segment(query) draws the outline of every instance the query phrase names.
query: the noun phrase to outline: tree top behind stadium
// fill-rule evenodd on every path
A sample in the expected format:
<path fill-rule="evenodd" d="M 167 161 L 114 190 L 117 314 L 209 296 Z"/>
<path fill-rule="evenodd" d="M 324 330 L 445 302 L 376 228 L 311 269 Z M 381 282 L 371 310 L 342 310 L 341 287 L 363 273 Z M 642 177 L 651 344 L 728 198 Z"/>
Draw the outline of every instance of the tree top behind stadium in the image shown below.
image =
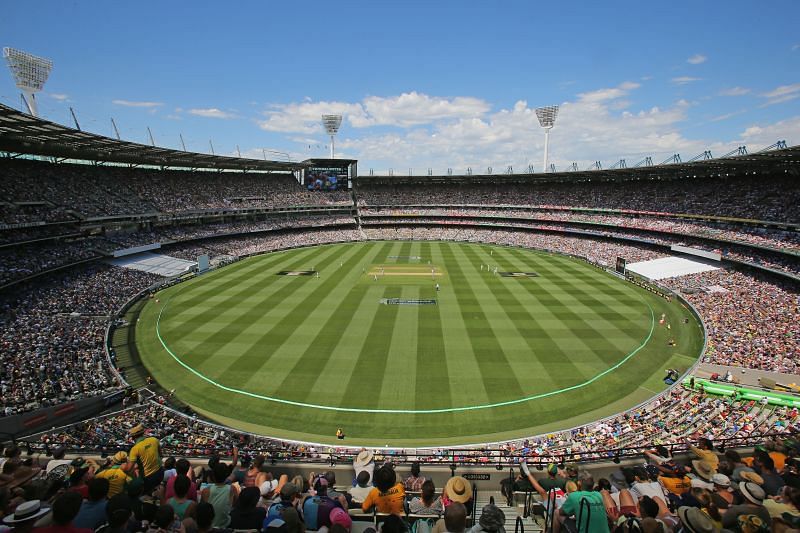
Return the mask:
<path fill-rule="evenodd" d="M 0 103 L 0 151 L 21 154 L 54 157 L 60 159 L 76 159 L 97 162 L 122 163 L 136 165 L 150 165 L 162 167 L 197 168 L 227 170 L 241 170 L 271 172 L 290 172 L 307 166 L 308 164 L 212 155 L 152 146 L 115 139 L 71 128 L 32 116 Z"/>

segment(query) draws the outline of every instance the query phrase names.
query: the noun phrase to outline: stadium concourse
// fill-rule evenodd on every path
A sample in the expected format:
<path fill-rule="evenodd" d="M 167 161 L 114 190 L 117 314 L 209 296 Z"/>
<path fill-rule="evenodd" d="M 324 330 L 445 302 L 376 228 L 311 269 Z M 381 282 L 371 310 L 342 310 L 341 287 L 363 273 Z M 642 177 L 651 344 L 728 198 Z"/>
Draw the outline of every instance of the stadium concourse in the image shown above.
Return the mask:
<path fill-rule="evenodd" d="M 128 327 L 119 317 L 128 302 L 170 279 L 110 264 L 115 253 L 141 246 L 190 262 L 202 254 L 223 262 L 268 251 L 336 242 L 404 239 L 479 242 L 546 250 L 580 257 L 611 269 L 619 256 L 632 263 L 672 256 L 675 244 L 722 255 L 718 270 L 659 280 L 660 289 L 673 291 L 695 307 L 706 327 L 707 345 L 702 362 L 727 367 L 729 382 L 750 370 L 778 371 L 794 382 L 800 353 L 799 256 L 800 189 L 791 149 L 728 168 L 730 175 L 709 174 L 710 162 L 696 164 L 704 179 L 653 167 L 634 174 L 597 171 L 602 181 L 562 175 L 526 177 L 356 178 L 353 191 L 308 192 L 288 173 L 182 171 L 71 164 L 0 158 L 0 299 L 0 362 L 1 422 L 24 417 L 93 397 L 124 396 L 123 411 L 95 414 L 75 423 L 8 434 L 0 481 L 3 522 L 21 531 L 41 518 L 59 531 L 69 526 L 95 528 L 108 521 L 111 528 L 168 528 L 176 514 L 191 528 L 259 529 L 264 525 L 288 531 L 351 525 L 373 507 L 388 514 L 445 515 L 439 530 L 458 531 L 468 513 L 477 530 L 494 531 L 505 519 L 497 507 L 476 506 L 469 480 L 445 477 L 447 466 L 486 474 L 494 486 L 479 484 L 483 495 L 492 493 L 511 466 L 514 479 L 495 495 L 499 505 L 516 490 L 547 499 L 547 489 L 596 491 L 595 519 L 611 523 L 630 515 L 649 525 L 658 519 L 666 532 L 690 523 L 696 532 L 734 526 L 741 518 L 793 525 L 800 513 L 800 478 L 797 471 L 797 408 L 764 390 L 761 400 L 740 393 L 722 397 L 689 378 L 636 409 L 577 428 L 462 449 L 368 450 L 276 440 L 234 431 L 206 421 L 173 402 L 168 383 L 144 383 L 110 336 Z M 434 488 L 415 477 L 396 487 L 412 461 L 431 469 Z M 299 475 L 330 466 L 340 479 Z M 188 475 L 185 458 L 208 464 Z M 370 479 L 357 478 L 351 466 L 373 470 Z M 422 495 L 404 508 L 404 490 Z M 366 514 L 367 521 L 383 520 L 390 529 L 394 519 Z M 556 505 L 572 505 L 574 498 L 558 495 Z M 619 470 L 619 461 L 648 467 Z M 353 517 L 330 510 L 349 507 Z"/>

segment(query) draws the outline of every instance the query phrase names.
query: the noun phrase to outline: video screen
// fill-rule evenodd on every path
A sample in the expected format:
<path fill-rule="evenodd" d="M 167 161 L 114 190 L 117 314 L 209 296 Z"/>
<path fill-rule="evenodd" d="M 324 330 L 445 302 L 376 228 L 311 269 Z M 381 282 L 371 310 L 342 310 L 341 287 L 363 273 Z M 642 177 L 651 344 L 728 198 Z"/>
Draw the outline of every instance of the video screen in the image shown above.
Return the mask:
<path fill-rule="evenodd" d="M 311 168 L 307 170 L 305 177 L 305 185 L 308 191 L 327 191 L 346 190 L 348 187 L 347 183 L 348 181 L 347 169 L 335 168 Z"/>

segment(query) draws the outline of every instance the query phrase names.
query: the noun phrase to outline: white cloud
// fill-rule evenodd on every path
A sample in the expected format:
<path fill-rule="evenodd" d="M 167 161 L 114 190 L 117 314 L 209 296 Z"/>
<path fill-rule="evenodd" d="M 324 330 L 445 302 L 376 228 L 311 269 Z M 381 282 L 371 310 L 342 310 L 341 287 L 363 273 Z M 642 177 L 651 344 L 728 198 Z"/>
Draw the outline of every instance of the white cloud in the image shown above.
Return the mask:
<path fill-rule="evenodd" d="M 721 90 L 718 94 L 721 96 L 743 96 L 751 93 L 751 89 L 737 86 L 735 87 L 729 88 Z"/>
<path fill-rule="evenodd" d="M 760 95 L 768 100 L 762 106 L 768 106 L 792 100 L 800 97 L 800 83 L 780 86 L 764 94 Z"/>
<path fill-rule="evenodd" d="M 700 54 L 695 54 L 687 59 L 687 62 L 694 65 L 701 64 L 707 61 L 707 56 Z"/>
<path fill-rule="evenodd" d="M 606 88 L 584 93 L 580 93 L 578 96 L 580 101 L 585 102 L 601 102 L 618 98 L 627 95 L 632 90 L 639 88 L 641 84 L 626 81 L 614 88 Z"/>
<path fill-rule="evenodd" d="M 687 76 L 682 76 L 678 77 L 671 78 L 671 83 L 679 85 L 683 85 L 697 81 L 701 81 L 702 78 Z"/>
<path fill-rule="evenodd" d="M 410 92 L 398 96 L 384 97 L 370 96 L 356 103 L 336 102 L 315 102 L 305 100 L 301 103 L 277 105 L 265 113 L 266 119 L 257 122 L 262 129 L 269 131 L 295 132 L 308 134 L 323 132 L 320 123 L 322 114 L 342 114 L 349 125 L 355 128 L 364 128 L 376 126 L 392 126 L 404 128 L 428 124 L 443 120 L 458 120 L 464 118 L 482 116 L 490 110 L 490 105 L 481 99 L 470 97 L 433 97 L 422 93 Z"/>
<path fill-rule="evenodd" d="M 799 43 L 792 46 L 791 50 L 794 51 L 800 50 L 800 43 Z"/>
<path fill-rule="evenodd" d="M 55 93 L 48 93 L 48 96 L 53 99 L 59 101 L 66 101 L 70 98 L 67 94 Z"/>
<path fill-rule="evenodd" d="M 778 140 L 786 140 L 789 146 L 796 145 L 800 139 L 800 116 L 796 116 L 772 124 L 758 125 L 752 125 L 746 128 L 741 134 L 741 142 L 747 145 L 748 149 L 751 153 L 759 150 L 774 143 Z"/>
<path fill-rule="evenodd" d="M 112 104 L 126 107 L 149 108 L 154 108 L 159 107 L 165 105 L 161 102 L 141 101 L 133 101 L 118 99 L 112 100 Z"/>
<path fill-rule="evenodd" d="M 746 112 L 746 110 L 740 110 L 736 111 L 717 116 L 710 119 L 711 122 L 717 122 L 721 121 L 726 120 L 735 116 L 737 116 Z"/>
<path fill-rule="evenodd" d="M 208 118 L 225 119 L 229 119 L 238 118 L 235 114 L 223 111 L 217 108 L 193 108 L 186 111 L 192 115 Z"/>

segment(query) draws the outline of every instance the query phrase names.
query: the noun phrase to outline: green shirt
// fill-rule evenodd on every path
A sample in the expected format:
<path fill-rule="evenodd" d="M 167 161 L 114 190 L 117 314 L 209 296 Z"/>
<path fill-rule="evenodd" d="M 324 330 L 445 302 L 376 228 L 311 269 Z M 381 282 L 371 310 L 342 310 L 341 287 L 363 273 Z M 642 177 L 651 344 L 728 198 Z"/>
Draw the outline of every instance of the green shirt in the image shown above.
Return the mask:
<path fill-rule="evenodd" d="M 576 522 L 582 513 L 581 519 L 577 524 L 578 531 L 586 531 L 587 514 L 590 514 L 589 521 L 588 531 L 595 533 L 609 533 L 607 514 L 605 508 L 601 493 L 592 491 L 577 491 L 570 494 L 566 499 L 561 508 L 561 511 L 568 516 L 576 516 Z M 581 504 L 581 500 L 586 500 L 589 504 L 590 513 L 584 504 L 583 514 L 580 510 Z"/>

